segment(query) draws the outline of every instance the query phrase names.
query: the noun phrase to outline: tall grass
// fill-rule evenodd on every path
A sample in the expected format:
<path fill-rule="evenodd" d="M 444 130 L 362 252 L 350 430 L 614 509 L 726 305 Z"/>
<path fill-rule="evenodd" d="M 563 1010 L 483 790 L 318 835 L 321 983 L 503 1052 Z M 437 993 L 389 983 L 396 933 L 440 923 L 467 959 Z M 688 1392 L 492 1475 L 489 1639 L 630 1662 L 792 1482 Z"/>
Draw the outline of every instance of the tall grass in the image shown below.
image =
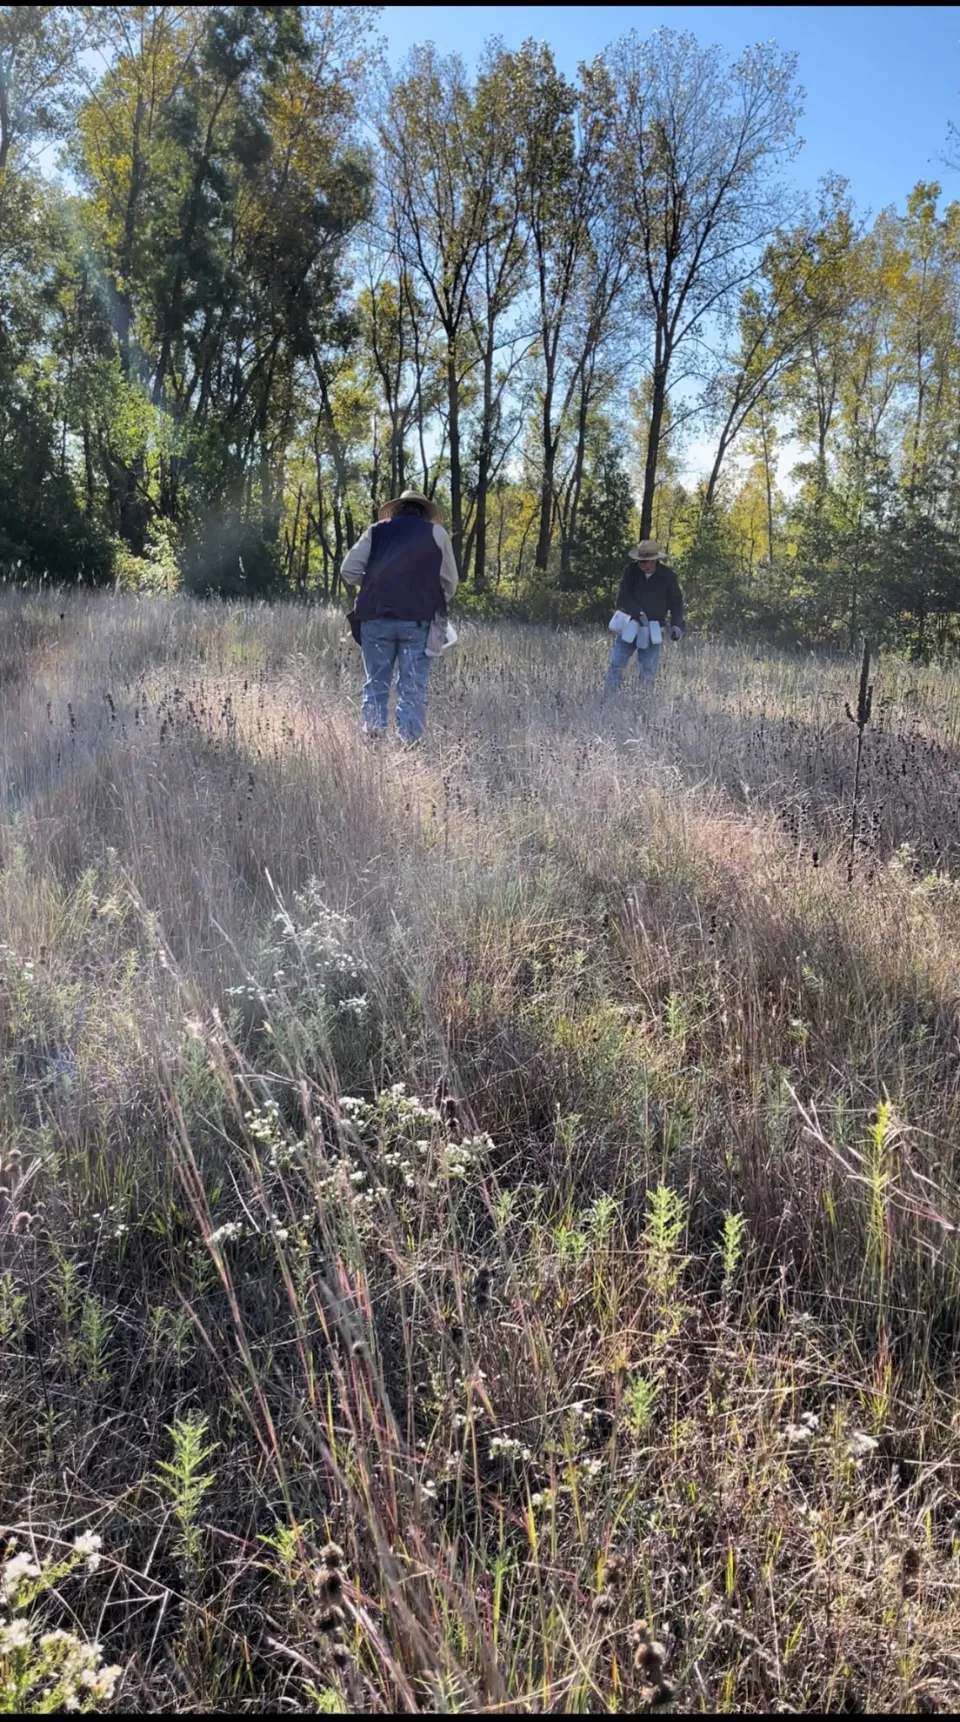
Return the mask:
<path fill-rule="evenodd" d="M 29 1600 L 30 1631 L 70 1630 L 111 1666 L 89 1701 L 129 1709 L 303 1711 L 911 1710 L 950 1707 L 958 1696 L 955 1370 L 960 1294 L 956 1145 L 960 1120 L 960 679 L 881 661 L 861 774 L 860 839 L 849 884 L 852 663 L 758 657 L 703 643 L 669 654 L 653 699 L 598 704 L 605 641 L 539 629 L 471 628 L 434 676 L 428 741 L 419 757 L 363 749 L 357 731 L 359 658 L 333 613 L 4 594 L 0 699 L 0 1517 L 40 1571 L 63 1573 Z M 43 1693 L 12 1621 L 0 1625 L 0 1694 Z M 87 1536 L 102 1538 L 94 1571 L 69 1554 Z"/>

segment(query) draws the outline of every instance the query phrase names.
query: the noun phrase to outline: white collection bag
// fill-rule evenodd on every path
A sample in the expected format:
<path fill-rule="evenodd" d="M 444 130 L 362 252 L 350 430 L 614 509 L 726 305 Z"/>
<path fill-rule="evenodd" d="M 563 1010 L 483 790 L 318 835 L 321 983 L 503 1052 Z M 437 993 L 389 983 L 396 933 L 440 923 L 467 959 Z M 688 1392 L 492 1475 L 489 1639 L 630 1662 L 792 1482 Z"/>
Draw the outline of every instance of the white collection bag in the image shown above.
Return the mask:
<path fill-rule="evenodd" d="M 438 614 L 434 619 L 430 626 L 424 654 L 429 657 L 439 657 L 457 642 L 458 636 L 456 631 L 448 618 Z"/>
<path fill-rule="evenodd" d="M 618 635 L 624 644 L 636 644 L 638 649 L 644 650 L 651 644 L 659 645 L 662 641 L 661 625 L 655 621 L 642 625 L 622 611 L 618 610 L 614 614 L 608 626 L 610 631 Z"/>

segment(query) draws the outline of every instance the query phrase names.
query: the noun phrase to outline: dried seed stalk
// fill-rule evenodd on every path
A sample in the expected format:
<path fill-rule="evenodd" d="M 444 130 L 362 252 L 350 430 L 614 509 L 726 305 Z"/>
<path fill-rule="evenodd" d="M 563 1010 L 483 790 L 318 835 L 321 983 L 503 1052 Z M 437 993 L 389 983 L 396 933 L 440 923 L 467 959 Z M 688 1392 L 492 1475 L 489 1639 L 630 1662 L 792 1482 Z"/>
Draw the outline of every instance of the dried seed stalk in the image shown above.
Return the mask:
<path fill-rule="evenodd" d="M 855 712 L 846 702 L 846 713 L 851 722 L 855 724 L 858 731 L 851 827 L 850 849 L 848 863 L 848 882 L 852 882 L 854 870 L 856 844 L 858 832 L 860 801 L 860 781 L 864 735 L 872 714 L 873 685 L 869 680 L 871 650 L 869 640 L 864 639 L 857 708 Z"/>

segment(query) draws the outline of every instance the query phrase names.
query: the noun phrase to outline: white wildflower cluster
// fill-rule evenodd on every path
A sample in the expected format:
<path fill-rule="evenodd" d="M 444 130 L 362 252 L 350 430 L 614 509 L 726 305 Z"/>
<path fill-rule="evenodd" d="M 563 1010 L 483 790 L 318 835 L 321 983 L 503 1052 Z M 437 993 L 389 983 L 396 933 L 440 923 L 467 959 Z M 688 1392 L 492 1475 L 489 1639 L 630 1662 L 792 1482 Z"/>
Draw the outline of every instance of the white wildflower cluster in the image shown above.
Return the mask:
<path fill-rule="evenodd" d="M 24 1550 L 11 1556 L 0 1569 L 0 1595 L 7 1604 L 15 1606 L 23 1589 L 41 1577 L 41 1569 L 37 1562 Z"/>
<path fill-rule="evenodd" d="M 797 1423 L 789 1422 L 784 1426 L 783 1437 L 787 1444 L 794 1446 L 802 1445 L 812 1439 L 819 1429 L 819 1418 L 814 1412 L 804 1412 Z"/>
<path fill-rule="evenodd" d="M 877 1438 L 861 1430 L 844 1433 L 842 1428 L 834 1428 L 833 1434 L 838 1450 L 858 1467 L 868 1458 L 878 1451 L 880 1443 Z M 816 1413 L 804 1412 L 797 1422 L 786 1422 L 781 1433 L 781 1438 L 789 1447 L 799 1447 L 811 1442 L 820 1431 L 820 1420 Z"/>
<path fill-rule="evenodd" d="M 443 1169 L 449 1178 L 457 1180 L 464 1179 L 473 1159 L 467 1150 L 456 1144 L 448 1144 L 443 1150 Z"/>
<path fill-rule="evenodd" d="M 85 1643 L 70 1631 L 59 1629 L 41 1635 L 30 1647 L 39 1678 L 53 1697 L 59 1698 L 60 1703 L 55 1707 L 74 1712 L 92 1709 L 95 1704 L 108 1702 L 113 1696 L 123 1669 L 118 1665 L 103 1664 L 101 1646 L 95 1642 Z"/>
<path fill-rule="evenodd" d="M 6 1624 L 0 1623 L 0 1656 L 9 1656 L 15 1652 L 27 1649 L 31 1641 L 30 1629 L 26 1620 L 18 1619 Z"/>
<path fill-rule="evenodd" d="M 533 1456 L 531 1449 L 516 1438 L 498 1435 L 491 1438 L 488 1455 L 491 1460 L 499 1458 L 528 1462 L 532 1460 Z"/>
<path fill-rule="evenodd" d="M 369 1102 L 354 1096 L 342 1096 L 339 1103 L 341 1112 L 345 1118 L 351 1123 L 361 1126 L 369 1121 L 374 1113 L 374 1108 Z"/>
<path fill-rule="evenodd" d="M 462 1151 L 470 1155 L 475 1160 L 487 1156 L 494 1151 L 495 1146 L 492 1137 L 487 1133 L 480 1133 L 472 1137 L 465 1138 L 460 1145 Z"/>
<path fill-rule="evenodd" d="M 102 1537 L 95 1533 L 88 1532 L 79 1534 L 74 1541 L 74 1553 L 83 1559 L 88 1572 L 96 1571 L 101 1562 Z"/>
<path fill-rule="evenodd" d="M 530 1505 L 536 1511 L 546 1510 L 556 1502 L 556 1490 L 548 1488 L 531 1494 Z"/>
<path fill-rule="evenodd" d="M 369 1135 L 375 1130 L 382 1136 L 409 1137 L 413 1130 L 435 1129 L 441 1122 L 441 1115 L 436 1107 L 424 1103 L 418 1096 L 409 1094 L 403 1082 L 398 1082 L 380 1092 L 374 1103 L 351 1096 L 342 1096 L 339 1103 L 341 1113 L 345 1121 L 357 1130 Z M 421 1152 L 426 1152 L 431 1144 L 421 1136 L 416 1145 Z"/>
<path fill-rule="evenodd" d="M 448 1177 L 455 1180 L 465 1179 L 470 1169 L 485 1160 L 495 1146 L 489 1135 L 481 1134 L 456 1142 L 449 1142 L 444 1145 L 442 1156 L 442 1168 Z"/>
<path fill-rule="evenodd" d="M 237 1242 L 244 1236 L 244 1228 L 242 1222 L 236 1221 L 230 1221 L 223 1224 L 211 1232 L 207 1242 L 212 1246 L 219 1248 L 226 1244 Z"/>
<path fill-rule="evenodd" d="M 440 1122 L 441 1116 L 437 1108 L 431 1105 L 427 1105 L 417 1096 L 407 1094 L 405 1083 L 397 1082 L 379 1096 L 379 1109 L 383 1115 L 405 1125 L 418 1124 L 436 1124 Z"/>
<path fill-rule="evenodd" d="M 271 1100 L 254 1109 L 245 1110 L 244 1118 L 249 1134 L 264 1145 L 269 1147 L 275 1143 L 279 1128 L 279 1103 Z"/>
<path fill-rule="evenodd" d="M 234 999 L 259 1002 L 266 1006 L 274 1005 L 277 1000 L 277 994 L 266 989 L 253 980 L 243 984 L 225 988 L 225 995 Z"/>
<path fill-rule="evenodd" d="M 321 977 L 360 981 L 362 964 L 355 951 L 357 932 L 354 923 L 347 917 L 333 910 L 323 901 L 321 883 L 314 878 L 294 900 L 294 914 L 282 909 L 274 918 L 284 941 L 294 949 Z"/>
<path fill-rule="evenodd" d="M 370 1173 L 354 1167 L 347 1152 L 343 1156 L 329 1186 L 346 1190 L 352 1201 L 371 1202 L 388 1195 L 426 1199 L 442 1194 L 451 1182 L 463 1182 L 480 1161 L 486 1160 L 495 1145 L 489 1135 L 482 1133 L 460 1141 L 448 1140 L 440 1110 L 410 1092 L 402 1081 L 382 1090 L 372 1102 L 349 1094 L 339 1099 L 340 1120 L 347 1141 L 363 1140 L 370 1155 Z M 385 1181 L 376 1183 L 378 1173 Z"/>
<path fill-rule="evenodd" d="M 278 1221 L 276 1216 L 271 1216 L 267 1224 L 262 1228 L 239 1220 L 225 1222 L 212 1231 L 207 1239 L 208 1245 L 218 1249 L 227 1244 L 236 1243 L 247 1237 L 255 1240 L 259 1238 L 271 1238 L 277 1243 L 287 1243 L 293 1235 L 290 1227 Z M 310 1226 L 312 1217 L 305 1214 L 302 1224 L 304 1230 Z"/>
<path fill-rule="evenodd" d="M 380 1157 L 380 1163 L 384 1169 L 397 1174 L 404 1187 L 410 1191 L 421 1187 L 435 1189 L 437 1185 L 429 1182 L 424 1184 L 422 1178 L 418 1176 L 414 1162 L 399 1151 L 383 1151 Z"/>
<path fill-rule="evenodd" d="M 303 1138 L 292 1140 L 285 1136 L 279 1115 L 279 1103 L 270 1099 L 258 1107 L 244 1111 L 244 1119 L 249 1133 L 267 1152 L 269 1166 L 273 1169 L 290 1166 L 304 1150 L 306 1144 Z"/>
<path fill-rule="evenodd" d="M 0 1620 L 0 1710 L 13 1714 L 69 1712 L 83 1714 L 112 1699 L 123 1670 L 118 1665 L 105 1665 L 100 1644 L 82 1641 L 75 1633 L 60 1629 L 44 1632 L 35 1606 L 38 1598 L 82 1564 L 92 1573 L 100 1562 L 101 1538 L 92 1532 L 79 1534 L 65 1560 L 38 1563 L 27 1551 L 11 1552 L 0 1567 L 0 1605 L 10 1610 L 31 1609 L 30 1615 L 13 1612 L 12 1618 Z"/>
<path fill-rule="evenodd" d="M 343 1017 L 347 1017 L 359 1023 L 366 1021 L 370 1014 L 370 1000 L 362 994 L 340 1000 L 337 1008 L 338 1014 Z"/>
<path fill-rule="evenodd" d="M 92 1219 L 105 1227 L 112 1238 L 119 1239 L 129 1231 L 129 1224 L 121 1217 L 124 1211 L 120 1203 L 111 1203 L 105 1210 L 92 1213 Z"/>

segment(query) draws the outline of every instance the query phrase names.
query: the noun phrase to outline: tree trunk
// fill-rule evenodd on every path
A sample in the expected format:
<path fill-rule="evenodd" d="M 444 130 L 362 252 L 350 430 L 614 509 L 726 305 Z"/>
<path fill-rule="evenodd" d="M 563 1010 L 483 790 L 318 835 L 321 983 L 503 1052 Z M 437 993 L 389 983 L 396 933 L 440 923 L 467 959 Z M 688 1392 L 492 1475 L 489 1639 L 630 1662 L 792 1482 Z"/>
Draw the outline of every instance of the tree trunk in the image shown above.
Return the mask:
<path fill-rule="evenodd" d="M 730 443 L 729 420 L 721 432 L 716 455 L 703 496 L 701 511 L 701 526 L 705 516 L 712 508 L 723 462 Z"/>
<path fill-rule="evenodd" d="M 10 79 L 8 71 L 0 64 L 0 175 L 6 169 L 12 138 L 9 104 Z"/>
<path fill-rule="evenodd" d="M 656 359 L 654 371 L 650 421 L 644 475 L 644 484 L 641 510 L 640 539 L 648 538 L 651 533 L 657 476 L 659 449 L 666 398 L 666 389 L 669 365 L 669 354 L 664 351 L 661 333 L 658 329 Z"/>
<path fill-rule="evenodd" d="M 372 461 L 370 485 L 371 514 L 375 518 L 382 500 L 379 495 L 380 483 L 380 468 L 379 423 L 375 413 L 372 420 Z"/>
<path fill-rule="evenodd" d="M 460 447 L 459 398 L 459 379 L 457 368 L 455 338 L 448 332 L 447 341 L 447 383 L 449 423 L 451 508 L 451 536 L 455 556 L 459 566 L 463 548 L 462 473 Z"/>
<path fill-rule="evenodd" d="M 548 373 L 543 405 L 542 424 L 543 468 L 542 472 L 538 537 L 534 562 L 535 570 L 541 574 L 546 572 L 551 544 L 554 502 L 554 482 L 556 446 L 552 423 L 553 377 Z"/>
<path fill-rule="evenodd" d="M 761 417 L 761 436 L 764 465 L 767 517 L 768 553 L 768 565 L 772 575 L 775 547 L 774 540 L 774 528 L 773 497 L 769 437 L 769 428 L 765 411 Z"/>
<path fill-rule="evenodd" d="M 561 539 L 560 581 L 562 586 L 566 585 L 569 579 L 577 527 L 585 458 L 585 450 L 589 400 L 589 385 L 585 379 L 581 387 L 581 394 L 578 418 L 577 442 L 574 466 L 569 493 L 569 505 Z"/>
<path fill-rule="evenodd" d="M 322 419 L 327 429 L 336 479 L 332 509 L 335 541 L 335 561 L 332 584 L 333 594 L 337 590 L 344 551 L 344 523 L 351 546 L 355 540 L 352 512 L 347 502 L 348 476 L 344 441 L 335 423 L 326 378 L 315 346 L 312 356 L 321 398 Z"/>
<path fill-rule="evenodd" d="M 96 486 L 91 441 L 89 418 L 84 411 L 83 422 L 83 443 L 86 495 L 86 513 L 89 519 L 94 513 Z"/>
<path fill-rule="evenodd" d="M 488 324 L 484 358 L 483 391 L 483 413 L 478 461 L 475 523 L 474 528 L 474 587 L 479 592 L 486 588 L 487 503 L 489 488 L 489 473 L 491 457 L 491 424 L 493 408 L 493 382 L 494 328 Z"/>

